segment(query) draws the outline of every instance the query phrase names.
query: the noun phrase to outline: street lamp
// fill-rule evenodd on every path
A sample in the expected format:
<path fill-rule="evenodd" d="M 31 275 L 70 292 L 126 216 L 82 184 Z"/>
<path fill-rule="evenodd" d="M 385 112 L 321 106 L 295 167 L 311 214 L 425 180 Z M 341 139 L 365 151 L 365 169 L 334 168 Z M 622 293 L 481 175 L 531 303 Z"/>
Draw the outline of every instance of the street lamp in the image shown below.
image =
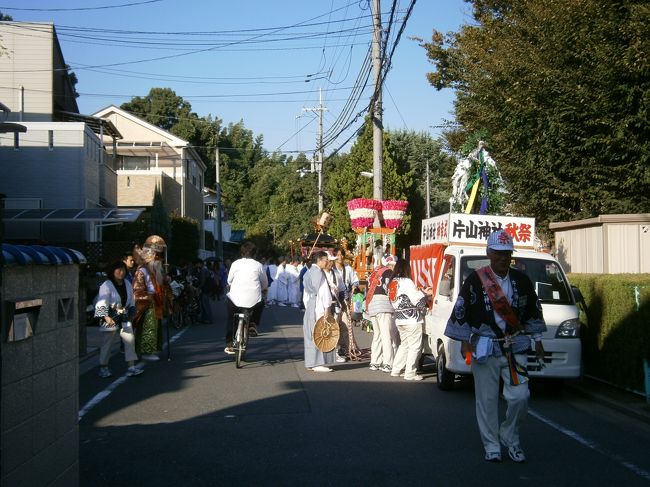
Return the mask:
<path fill-rule="evenodd" d="M 374 176 L 373 172 L 365 171 L 361 171 L 360 174 L 361 176 L 372 179 Z"/>

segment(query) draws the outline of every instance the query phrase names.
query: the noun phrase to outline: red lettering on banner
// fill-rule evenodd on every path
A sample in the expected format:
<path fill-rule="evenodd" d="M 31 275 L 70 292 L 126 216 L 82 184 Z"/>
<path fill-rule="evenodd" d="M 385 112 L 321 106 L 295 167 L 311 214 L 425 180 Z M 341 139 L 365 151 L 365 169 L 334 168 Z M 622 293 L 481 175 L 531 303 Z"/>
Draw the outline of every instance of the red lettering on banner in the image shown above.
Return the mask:
<path fill-rule="evenodd" d="M 518 241 L 525 242 L 527 242 L 531 240 L 531 225 L 525 224 L 521 224 L 519 227 L 518 237 Z"/>

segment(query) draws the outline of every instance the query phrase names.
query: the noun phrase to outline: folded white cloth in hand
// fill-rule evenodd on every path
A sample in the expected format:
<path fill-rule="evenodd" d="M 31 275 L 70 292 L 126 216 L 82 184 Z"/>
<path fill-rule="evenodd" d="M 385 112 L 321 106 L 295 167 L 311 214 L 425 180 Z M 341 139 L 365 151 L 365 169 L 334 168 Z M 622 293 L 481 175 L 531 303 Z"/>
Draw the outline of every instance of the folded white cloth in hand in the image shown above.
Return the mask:
<path fill-rule="evenodd" d="M 474 354 L 474 360 L 478 363 L 483 363 L 487 362 L 488 357 L 492 354 L 493 350 L 493 343 L 492 339 L 487 337 L 481 336 L 478 341 L 476 345 L 476 350 Z"/>

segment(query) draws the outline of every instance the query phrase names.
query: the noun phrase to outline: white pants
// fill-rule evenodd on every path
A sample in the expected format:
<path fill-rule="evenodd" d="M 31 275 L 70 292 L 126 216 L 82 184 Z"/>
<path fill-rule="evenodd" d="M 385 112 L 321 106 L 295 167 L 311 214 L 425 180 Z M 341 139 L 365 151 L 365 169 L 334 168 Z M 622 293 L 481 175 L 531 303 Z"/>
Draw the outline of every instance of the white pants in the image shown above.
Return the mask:
<path fill-rule="evenodd" d="M 100 353 L 99 362 L 101 366 L 105 366 L 108 364 L 111 350 L 114 340 L 117 335 L 117 329 L 112 331 L 102 331 L 102 342 L 100 348 Z M 121 329 L 120 330 L 120 336 L 124 344 L 125 358 L 126 362 L 138 360 L 138 357 L 135 351 L 135 335 L 132 333 L 128 333 Z"/>
<path fill-rule="evenodd" d="M 395 352 L 399 343 L 399 336 L 394 321 L 394 315 L 391 313 L 380 313 L 370 318 L 373 328 L 373 338 L 371 348 L 371 364 L 392 366 Z"/>
<path fill-rule="evenodd" d="M 501 452 L 501 444 L 507 447 L 512 446 L 519 446 L 519 428 L 527 413 L 529 393 L 528 382 L 517 385 L 511 385 L 509 367 L 505 356 L 498 357 L 490 356 L 485 364 L 472 363 L 471 367 L 474 378 L 474 383 L 477 421 L 482 441 L 486 452 Z M 507 407 L 505 420 L 499 425 L 498 421 L 499 383 L 499 376 L 504 380 L 503 394 L 507 403 Z M 515 354 L 516 361 L 525 367 L 527 362 L 527 355 Z"/>
<path fill-rule="evenodd" d="M 401 341 L 393 362 L 392 369 L 392 374 L 398 374 L 404 369 L 406 379 L 412 378 L 416 375 L 418 362 L 422 349 L 423 323 L 418 324 L 402 325 L 396 325 Z"/>

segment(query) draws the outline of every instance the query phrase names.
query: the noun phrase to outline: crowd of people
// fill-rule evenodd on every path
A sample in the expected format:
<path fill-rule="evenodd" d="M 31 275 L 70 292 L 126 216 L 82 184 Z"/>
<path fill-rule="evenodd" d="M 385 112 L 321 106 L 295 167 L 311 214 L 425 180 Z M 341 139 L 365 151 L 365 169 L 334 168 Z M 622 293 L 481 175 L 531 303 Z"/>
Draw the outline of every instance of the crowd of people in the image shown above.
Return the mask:
<path fill-rule="evenodd" d="M 526 414 L 529 395 L 526 370 L 527 352 L 533 339 L 537 357 L 545 355 L 540 336 L 546 329 L 539 301 L 529 279 L 522 273 L 510 268 L 513 247 L 512 238 L 501 230 L 489 235 L 487 246 L 488 265 L 471 273 L 464 282 L 447 325 L 446 335 L 461 342 L 462 353 L 472 355 L 471 369 L 475 379 L 476 416 L 487 462 L 501 462 L 501 444 L 505 445 L 511 461 L 524 462 L 526 458 L 519 441 L 519 426 Z M 221 266 L 219 261 L 206 263 L 197 258 L 185 271 L 201 294 L 201 320 L 212 323 L 211 302 L 225 296 L 227 315 L 225 331 L 225 353 L 233 354 L 233 315 L 243 309 L 251 311 L 249 336 L 256 337 L 265 306 L 277 305 L 303 308 L 304 366 L 312 372 L 332 372 L 331 364 L 348 361 L 355 346 L 351 318 L 352 297 L 360 292 L 360 282 L 343 249 L 319 250 L 307 261 L 296 256 L 280 258 L 277 265 L 272 259 L 256 259 L 255 244 L 245 241 L 241 246 L 241 258 Z M 171 307 L 171 277 L 165 276 L 163 268 L 164 242 L 154 240 L 107 267 L 107 278 L 100 288 L 95 306 L 95 316 L 99 319 L 103 337 L 99 358 L 101 378 L 112 376 L 108 364 L 111 346 L 118 334 L 122 341 L 128 376 L 140 375 L 144 371 L 135 364 L 139 360 L 158 360 L 162 345 L 161 320 Z M 365 284 L 364 316 L 372 325 L 373 337 L 370 352 L 369 368 L 411 381 L 423 380 L 417 369 L 423 347 L 424 316 L 432 296 L 431 288 L 420 289 L 412 279 L 408 260 L 397 258 L 379 244 L 367 253 L 374 266 Z M 315 328 L 321 319 L 334 320 L 339 329 L 338 345 L 325 351 L 315 343 Z M 508 404 L 504 422 L 499 423 L 498 402 L 500 378 L 504 383 L 503 394 Z"/>

